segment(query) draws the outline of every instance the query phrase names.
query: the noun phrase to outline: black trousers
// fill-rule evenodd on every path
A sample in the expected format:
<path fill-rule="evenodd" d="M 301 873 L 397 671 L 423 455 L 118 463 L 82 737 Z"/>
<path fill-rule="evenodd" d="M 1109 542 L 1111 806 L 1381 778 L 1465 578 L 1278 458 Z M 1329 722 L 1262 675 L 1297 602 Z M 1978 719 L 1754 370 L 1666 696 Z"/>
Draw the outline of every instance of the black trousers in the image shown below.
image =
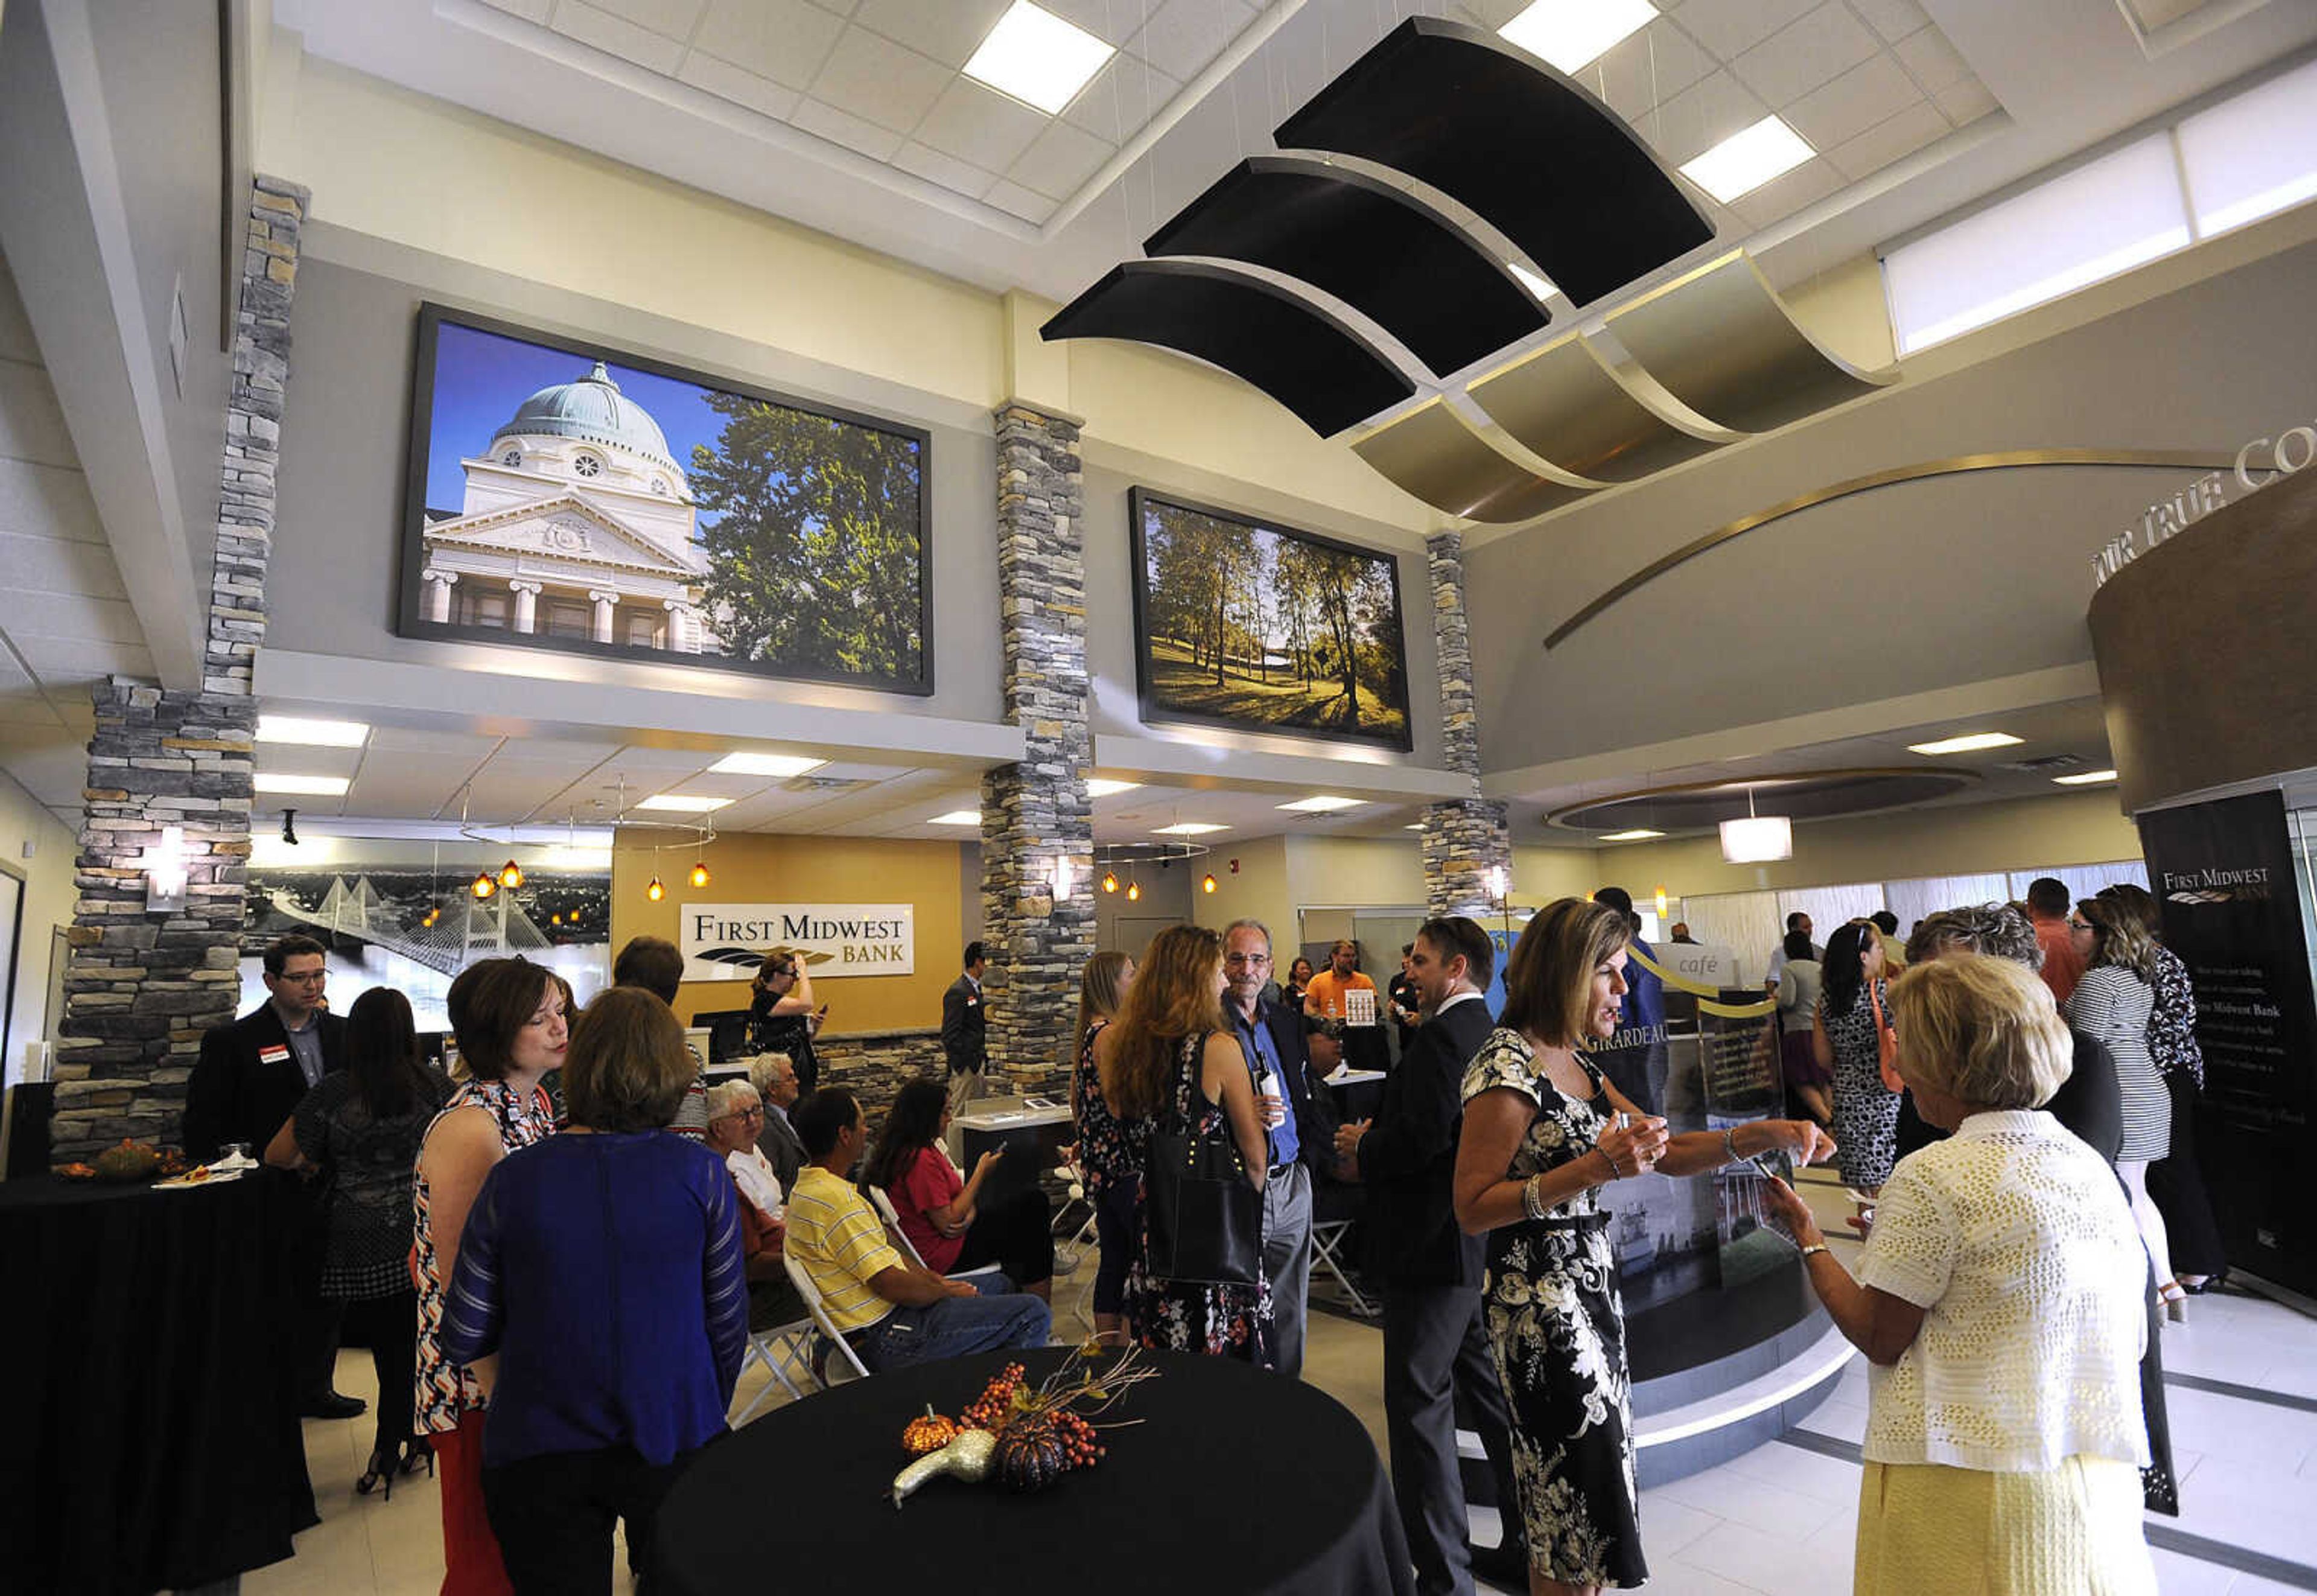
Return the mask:
<path fill-rule="evenodd" d="M 2152 1164 L 2147 1172 L 2147 1190 L 2165 1221 L 2172 1271 L 2177 1275 L 2218 1276 L 2225 1272 L 2229 1264 L 2198 1159 L 2195 1137 L 2197 1093 L 2192 1079 L 2182 1071 L 2167 1077 L 2172 1107 L 2169 1156 Z"/>
<path fill-rule="evenodd" d="M 386 1296 L 352 1301 L 344 1305 L 345 1323 L 370 1348 L 379 1392 L 372 1410 L 375 1421 L 373 1452 L 397 1452 L 412 1435 L 416 1311 L 416 1291 L 405 1290 Z"/>
<path fill-rule="evenodd" d="M 1456 1446 L 1456 1412 L 1461 1396 L 1493 1469 L 1507 1545 L 1518 1538 L 1521 1528 L 1509 1448 L 1509 1419 L 1482 1320 L 1480 1286 L 1406 1287 L 1387 1284 L 1382 1293 L 1383 1394 L 1393 1492 L 1422 1596 L 1468 1596 L 1473 1588 L 1466 1547 L 1469 1525 Z"/>
<path fill-rule="evenodd" d="M 643 1590 L 652 1566 L 650 1553 L 658 1507 L 692 1454 L 684 1454 L 664 1466 L 650 1466 L 629 1446 L 580 1452 L 548 1454 L 480 1472 L 487 1512 L 516 1596 L 608 1596 L 613 1589 L 612 1552 L 614 1522 L 624 1520 L 631 1567 L 639 1572 L 639 1590 Z"/>

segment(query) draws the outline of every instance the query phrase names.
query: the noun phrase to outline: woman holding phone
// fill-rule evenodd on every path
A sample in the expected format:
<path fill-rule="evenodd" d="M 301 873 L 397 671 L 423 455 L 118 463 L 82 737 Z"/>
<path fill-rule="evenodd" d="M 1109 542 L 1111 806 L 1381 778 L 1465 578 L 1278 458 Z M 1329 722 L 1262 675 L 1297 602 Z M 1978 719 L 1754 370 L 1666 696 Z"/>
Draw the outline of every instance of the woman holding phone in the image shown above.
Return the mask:
<path fill-rule="evenodd" d="M 815 1007 L 815 995 L 801 954 L 784 949 L 767 955 L 752 984 L 750 1023 L 755 1050 L 786 1054 L 791 1058 L 798 1081 L 800 1098 L 810 1096 L 818 1084 L 818 1066 L 812 1042 L 826 1018 L 827 1003 Z"/>
<path fill-rule="evenodd" d="M 1560 1596 L 1642 1585 L 1649 1575 L 1641 1544 L 1621 1292 L 1600 1188 L 1651 1170 L 1668 1176 L 1703 1174 L 1765 1152 L 1787 1152 L 1799 1164 L 1830 1155 L 1834 1143 L 1810 1121 L 1773 1120 L 1669 1136 L 1664 1119 L 1640 1112 L 1586 1056 L 1590 1045 L 1615 1034 L 1621 1017 L 1631 923 L 1622 910 L 1569 898 L 1546 907 L 1526 927 L 1510 957 L 1501 1024 L 1473 1057 L 1463 1080 L 1464 1112 L 1454 1184 L 1455 1214 L 1465 1233 L 1489 1236 L 1483 1314 L 1508 1407 L 1518 1507 L 1531 1558 L 1529 1587 L 1534 1596 Z"/>

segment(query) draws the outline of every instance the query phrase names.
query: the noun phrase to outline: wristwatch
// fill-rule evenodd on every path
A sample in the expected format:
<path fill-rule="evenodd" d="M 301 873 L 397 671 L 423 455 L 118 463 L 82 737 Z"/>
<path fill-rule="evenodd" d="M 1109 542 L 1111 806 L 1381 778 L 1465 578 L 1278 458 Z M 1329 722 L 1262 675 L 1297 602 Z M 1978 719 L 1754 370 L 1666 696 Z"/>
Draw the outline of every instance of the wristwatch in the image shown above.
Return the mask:
<path fill-rule="evenodd" d="M 1800 1250 L 1801 1255 L 1805 1259 L 1814 1254 L 1829 1252 L 1829 1249 L 1825 1243 L 1820 1242 L 1804 1246 Z"/>

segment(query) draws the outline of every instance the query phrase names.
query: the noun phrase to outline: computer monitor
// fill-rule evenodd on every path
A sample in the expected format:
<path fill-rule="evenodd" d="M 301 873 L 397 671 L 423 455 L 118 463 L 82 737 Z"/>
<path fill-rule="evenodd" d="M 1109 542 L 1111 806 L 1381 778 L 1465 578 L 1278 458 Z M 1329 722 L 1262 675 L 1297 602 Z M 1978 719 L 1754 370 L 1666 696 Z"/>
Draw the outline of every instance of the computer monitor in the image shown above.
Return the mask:
<path fill-rule="evenodd" d="M 745 1055 L 748 1051 L 747 1039 L 750 1013 L 746 1009 L 696 1013 L 690 1023 L 694 1028 L 707 1028 L 710 1033 L 709 1063 L 720 1063 Z"/>

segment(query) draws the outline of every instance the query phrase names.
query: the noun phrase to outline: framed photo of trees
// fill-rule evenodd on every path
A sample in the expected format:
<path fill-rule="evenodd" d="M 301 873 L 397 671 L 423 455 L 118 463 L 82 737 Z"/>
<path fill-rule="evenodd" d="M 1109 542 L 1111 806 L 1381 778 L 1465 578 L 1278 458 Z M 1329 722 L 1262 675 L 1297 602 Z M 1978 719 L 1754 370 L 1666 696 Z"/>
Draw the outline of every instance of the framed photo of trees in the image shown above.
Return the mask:
<path fill-rule="evenodd" d="M 605 347 L 582 344 L 429 304 L 421 308 L 411 421 L 398 631 L 405 636 L 461 639 L 838 682 L 918 695 L 932 692 L 927 433 L 888 420 L 828 408 Z"/>
<path fill-rule="evenodd" d="M 1134 560 L 1138 676 L 1142 717 L 1147 721 L 1177 721 L 1257 731 L 1357 740 L 1410 749 L 1408 670 L 1396 558 L 1385 553 L 1138 488 L 1128 495 Z"/>

